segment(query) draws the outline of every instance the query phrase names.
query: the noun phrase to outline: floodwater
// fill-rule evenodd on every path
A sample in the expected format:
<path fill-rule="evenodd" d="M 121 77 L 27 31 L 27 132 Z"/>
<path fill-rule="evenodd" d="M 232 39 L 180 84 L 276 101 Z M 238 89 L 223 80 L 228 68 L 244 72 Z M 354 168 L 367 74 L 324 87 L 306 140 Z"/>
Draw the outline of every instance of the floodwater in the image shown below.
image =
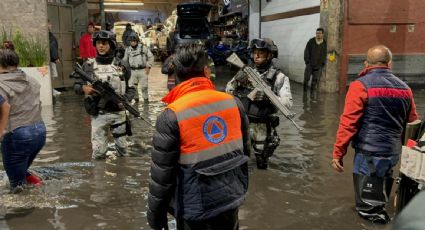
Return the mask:
<path fill-rule="evenodd" d="M 102 229 L 149 229 L 146 220 L 146 214 L 152 130 L 142 120 L 133 120 L 133 136 L 129 138 L 131 156 L 127 157 L 100 161 L 91 161 L 90 126 L 90 119 L 82 107 L 82 98 L 68 90 L 55 99 L 54 107 L 43 107 L 43 117 L 48 129 L 48 136 L 46 145 L 31 168 L 43 178 L 45 183 L 44 187 L 27 190 L 22 194 L 10 195 L 3 176 L 4 171 L 0 169 L 0 229 L 57 229 L 61 230 Z M 281 144 L 270 161 L 269 170 L 257 170 L 253 158 L 250 163 L 250 184 L 247 199 L 240 210 L 240 229 L 261 229 L 265 230 L 284 229 L 302 230 L 307 229 L 385 229 L 389 226 L 375 225 L 361 219 L 354 211 L 354 199 L 351 172 L 353 153 L 351 149 L 345 159 L 345 172 L 338 174 L 330 166 L 331 154 L 339 117 L 343 107 L 344 97 L 336 94 L 304 94 L 301 85 L 293 83 L 292 90 L 294 101 L 293 111 L 297 113 L 295 119 L 305 130 L 297 131 L 292 124 L 282 117 L 278 132 L 281 138 Z M 154 68 L 150 78 L 150 95 L 151 103 L 147 105 L 139 104 L 138 108 L 146 118 L 153 122 L 164 106 L 160 101 L 161 97 L 166 94 L 166 77 L 158 73 L 160 68 Z M 420 115 L 425 113 L 425 90 L 413 90 Z M 222 89 L 231 75 L 229 71 L 223 71 L 217 82 L 217 88 Z M 175 223 L 170 217 L 169 223 L 170 229 L 175 229 Z M 395 209 L 389 204 L 390 215 Z"/>

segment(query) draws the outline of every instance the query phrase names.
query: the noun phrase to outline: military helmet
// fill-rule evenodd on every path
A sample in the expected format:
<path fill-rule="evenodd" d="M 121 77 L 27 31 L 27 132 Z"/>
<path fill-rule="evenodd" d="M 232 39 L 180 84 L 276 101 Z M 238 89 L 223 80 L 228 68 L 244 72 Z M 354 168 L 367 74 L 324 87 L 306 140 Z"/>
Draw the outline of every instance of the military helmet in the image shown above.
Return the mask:
<path fill-rule="evenodd" d="M 116 47 L 116 41 L 115 34 L 112 32 L 104 30 L 103 30 L 93 33 L 92 39 L 93 41 L 93 46 L 96 46 L 96 41 L 99 40 L 107 40 L 109 43 L 111 47 L 111 49 L 115 49 Z"/>
<path fill-rule="evenodd" d="M 260 39 L 255 39 L 251 40 L 250 44 L 248 48 L 251 54 L 252 54 L 254 49 L 266 49 L 273 54 L 274 58 L 277 58 L 278 56 L 278 49 L 276 45 L 272 39 L 268 38 L 258 38 Z"/>
<path fill-rule="evenodd" d="M 134 32 L 130 33 L 130 34 L 128 38 L 128 41 L 139 41 L 139 39 L 138 35 Z"/>

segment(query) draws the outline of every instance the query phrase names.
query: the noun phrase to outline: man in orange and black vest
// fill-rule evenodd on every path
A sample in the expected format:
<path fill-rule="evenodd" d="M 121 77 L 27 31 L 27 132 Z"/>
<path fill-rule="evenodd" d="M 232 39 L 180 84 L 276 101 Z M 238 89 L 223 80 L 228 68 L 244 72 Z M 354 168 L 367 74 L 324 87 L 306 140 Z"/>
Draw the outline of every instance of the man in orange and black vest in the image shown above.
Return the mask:
<path fill-rule="evenodd" d="M 177 84 L 162 100 L 169 105 L 158 117 L 156 124 L 156 132 L 153 139 L 153 145 L 147 216 L 148 222 L 152 229 L 167 229 L 167 211 L 176 218 L 178 230 L 201 229 L 238 229 L 238 210 L 245 198 L 248 186 L 248 176 L 247 163 L 250 153 L 248 119 L 239 100 L 228 94 L 216 91 L 210 79 L 210 71 L 208 67 L 208 57 L 204 47 L 197 44 L 187 44 L 177 48 L 173 61 L 175 69 Z"/>

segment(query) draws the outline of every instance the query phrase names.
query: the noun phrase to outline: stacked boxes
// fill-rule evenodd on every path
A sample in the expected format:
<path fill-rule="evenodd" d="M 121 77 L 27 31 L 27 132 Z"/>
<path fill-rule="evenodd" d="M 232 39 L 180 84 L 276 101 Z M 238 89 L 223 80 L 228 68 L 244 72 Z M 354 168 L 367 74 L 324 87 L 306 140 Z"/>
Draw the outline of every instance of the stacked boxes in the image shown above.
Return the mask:
<path fill-rule="evenodd" d="M 412 179 L 420 181 L 425 182 L 425 146 L 420 147 L 422 148 L 416 146 L 412 147 L 403 146 L 402 148 L 401 161 L 400 171 L 404 174 Z"/>

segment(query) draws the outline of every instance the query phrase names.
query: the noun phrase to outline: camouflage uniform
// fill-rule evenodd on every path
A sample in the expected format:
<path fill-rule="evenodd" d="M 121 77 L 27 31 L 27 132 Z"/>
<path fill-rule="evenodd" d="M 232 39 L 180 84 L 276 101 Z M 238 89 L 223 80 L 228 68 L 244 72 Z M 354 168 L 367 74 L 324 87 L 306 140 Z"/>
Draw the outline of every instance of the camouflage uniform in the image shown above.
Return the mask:
<path fill-rule="evenodd" d="M 111 131 L 115 144 L 115 149 L 118 155 L 125 155 L 127 144 L 126 137 L 126 116 L 123 108 L 110 99 L 98 94 L 91 90 L 84 91 L 84 85 L 89 84 L 77 76 L 74 86 L 75 93 L 83 95 L 86 94 L 84 103 L 87 113 L 92 116 L 91 124 L 92 128 L 91 139 L 93 152 L 91 157 L 94 159 L 105 158 L 108 147 L 108 131 Z M 129 73 L 128 69 L 119 59 L 115 58 L 116 44 L 115 33 L 103 30 L 93 34 L 93 46 L 97 46 L 97 41 L 107 41 L 109 44 L 109 49 L 106 54 L 100 55 L 98 49 L 96 58 L 87 60 L 83 66 L 84 71 L 94 79 L 109 83 L 116 93 L 123 96 L 128 100 L 132 100 L 135 91 L 132 82 L 129 82 Z"/>
<path fill-rule="evenodd" d="M 91 134 L 92 150 L 92 159 L 98 159 L 105 158 L 108 147 L 108 131 L 111 131 L 115 144 L 115 149 L 118 155 L 125 155 L 127 146 L 126 135 L 126 118 L 125 111 L 111 101 L 109 101 L 102 97 L 99 100 L 96 106 L 99 108 L 99 112 L 92 116 L 91 124 L 92 128 Z M 105 64 L 105 65 L 97 63 L 95 59 L 88 59 L 84 65 L 84 69 L 88 74 L 92 74 L 97 79 L 108 82 L 114 89 L 117 94 L 124 95 L 129 99 L 131 99 L 134 92 L 134 86 L 123 74 L 122 70 L 114 64 Z M 83 85 L 83 82 L 76 82 L 76 85 Z M 85 96 L 89 98 L 93 96 Z"/>
<path fill-rule="evenodd" d="M 98 159 L 106 156 L 108 141 L 108 128 L 109 128 L 114 139 L 116 151 L 120 155 L 125 155 L 127 146 L 126 135 L 126 130 L 125 126 L 126 118 L 124 111 L 110 112 L 105 112 L 101 110 L 98 116 L 93 116 L 91 121 L 92 129 L 92 147 L 93 149 L 92 158 Z M 116 93 L 124 95 L 126 90 L 126 84 L 122 73 L 116 65 L 100 65 L 93 61 L 93 70 L 94 76 L 103 81 L 107 81 L 114 88 Z M 130 82 L 130 87 L 132 87 Z"/>
<path fill-rule="evenodd" d="M 142 94 L 143 100 L 147 101 L 149 97 L 148 92 L 148 76 L 145 71 L 145 68 L 151 68 L 154 60 L 153 54 L 151 52 L 147 47 L 139 43 L 136 48 L 129 46 L 126 48 L 124 57 L 123 61 L 128 63 L 131 69 L 131 80 L 134 85 L 136 89 L 135 100 L 139 100 L 138 86 L 141 85 Z"/>
<path fill-rule="evenodd" d="M 258 96 L 252 101 L 247 95 L 254 90 L 254 88 L 247 78 L 240 80 L 233 79 L 226 85 L 226 92 L 236 96 L 241 100 L 248 115 L 250 122 L 250 135 L 251 141 L 257 160 L 257 164 L 265 163 L 261 168 L 267 167 L 268 158 L 271 156 L 279 144 L 280 140 L 275 129 L 279 124 L 279 118 L 273 114 L 277 112 L 275 107 L 265 96 L 259 97 Z M 282 104 L 289 108 L 293 105 L 290 87 L 289 78 L 274 67 L 272 63 L 266 71 L 261 73 L 263 78 L 269 85 L 273 91 L 279 98 Z"/>

